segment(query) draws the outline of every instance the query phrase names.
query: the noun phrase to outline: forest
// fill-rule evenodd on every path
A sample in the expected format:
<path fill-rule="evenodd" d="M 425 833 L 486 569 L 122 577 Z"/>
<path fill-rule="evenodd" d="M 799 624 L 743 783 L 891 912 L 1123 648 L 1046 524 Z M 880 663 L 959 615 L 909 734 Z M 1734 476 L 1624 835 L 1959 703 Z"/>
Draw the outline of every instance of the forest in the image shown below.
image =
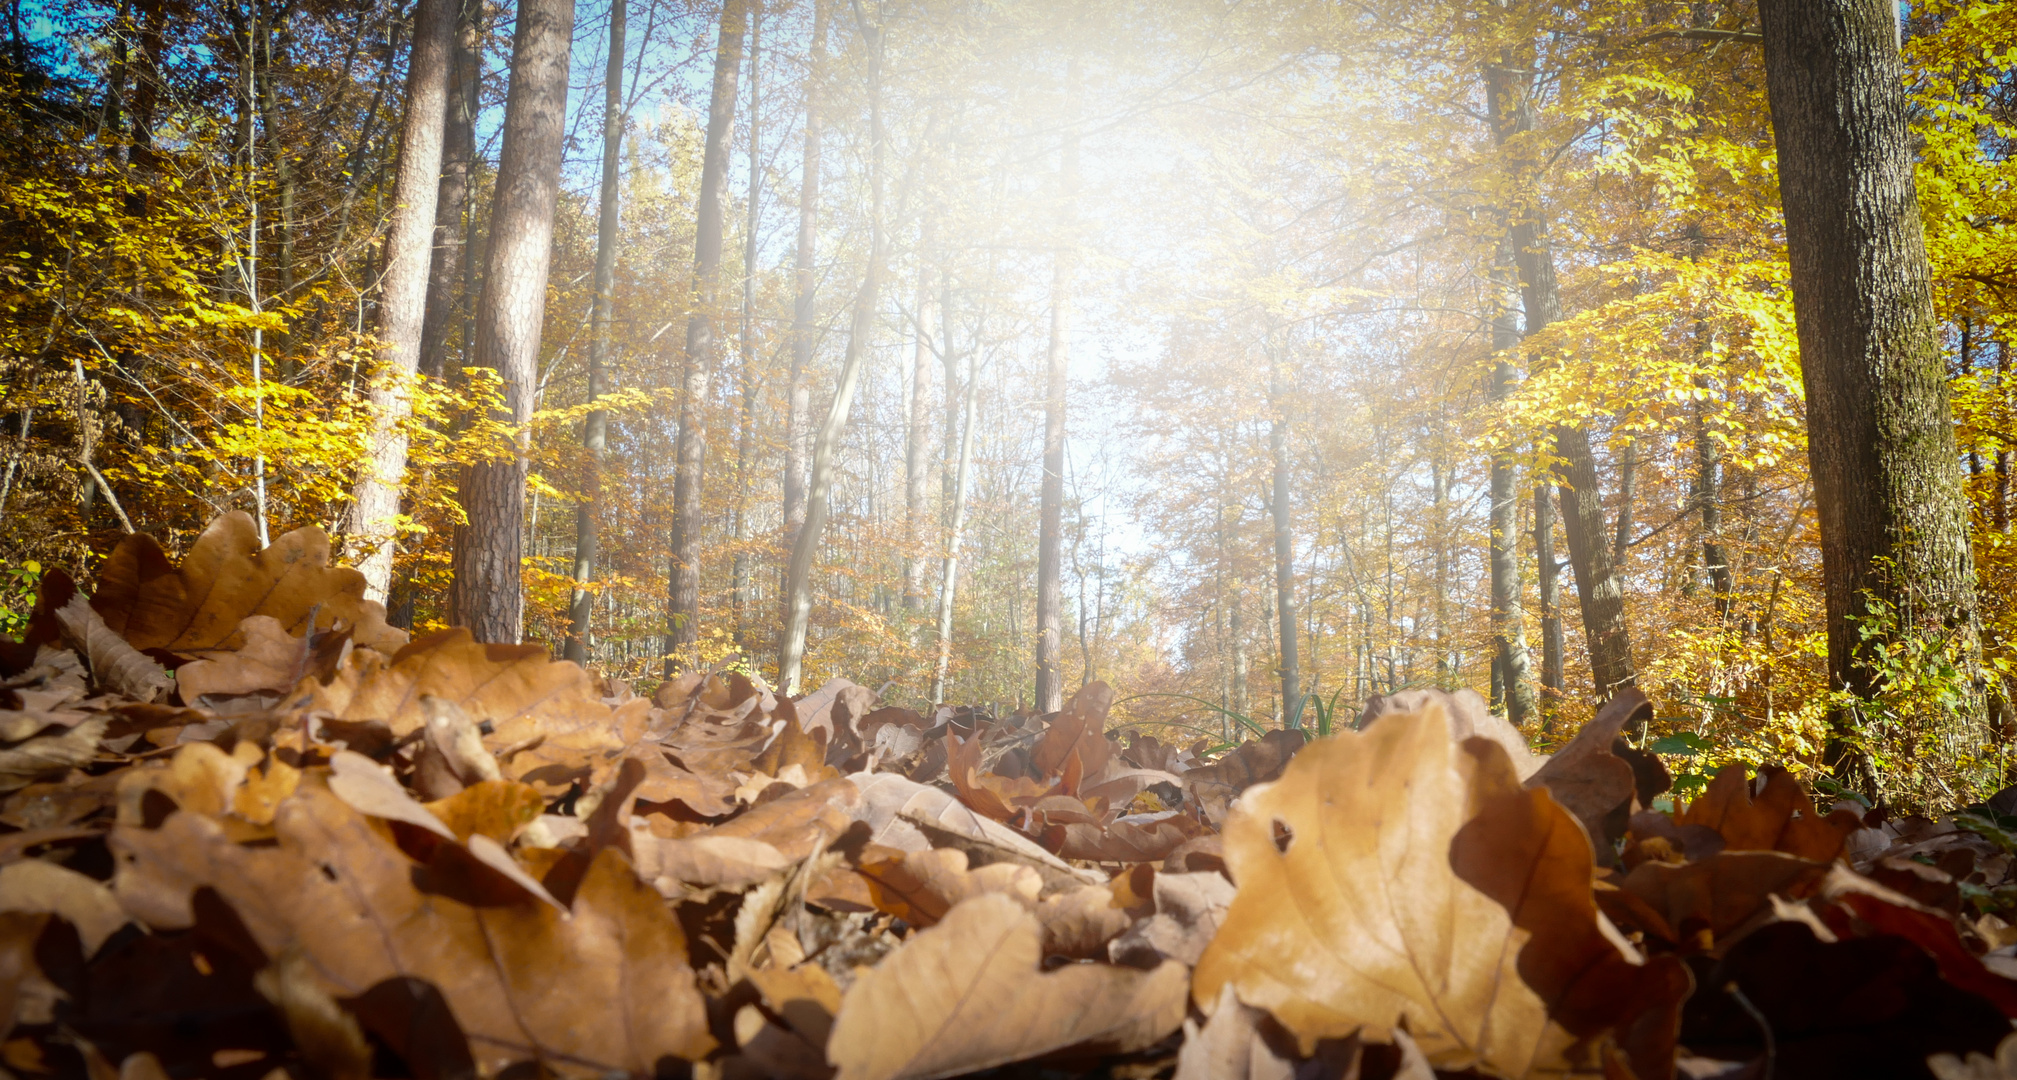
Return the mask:
<path fill-rule="evenodd" d="M 0 71 L 0 992 L 0 1071 L 98 1080 L 667 1075 L 722 1077 L 1958 1077 L 2017 1080 L 2017 378 L 2017 7 L 1972 0 L 5 0 Z"/>

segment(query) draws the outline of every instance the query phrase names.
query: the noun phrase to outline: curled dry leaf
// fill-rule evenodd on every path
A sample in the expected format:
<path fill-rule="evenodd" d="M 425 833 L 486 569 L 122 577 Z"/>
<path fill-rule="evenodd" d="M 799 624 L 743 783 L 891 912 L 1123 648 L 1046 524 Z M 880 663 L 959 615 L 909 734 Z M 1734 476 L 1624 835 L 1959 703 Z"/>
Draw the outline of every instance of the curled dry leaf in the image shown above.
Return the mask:
<path fill-rule="evenodd" d="M 1240 1003 L 1231 983 L 1221 987 L 1219 999 L 1202 1026 L 1190 1018 L 1185 1021 L 1185 1037 L 1178 1056 L 1175 1080 L 1295 1080 L 1296 1064 L 1273 1049 L 1260 1032 L 1267 1013 Z"/>
<path fill-rule="evenodd" d="M 1422 711 L 1432 702 L 1441 706 L 1450 725 L 1452 739 L 1459 744 L 1470 738 L 1483 738 L 1495 743 L 1505 750 L 1516 773 L 1524 783 L 1544 764 L 1544 760 L 1532 754 L 1523 735 L 1502 715 L 1491 711 L 1483 697 L 1474 690 L 1447 691 L 1423 687 L 1368 698 L 1361 715 L 1359 728 L 1364 729 L 1380 716 L 1390 713 L 1412 713 Z"/>
<path fill-rule="evenodd" d="M 1213 823 L 1223 823 L 1232 800 L 1253 785 L 1270 781 L 1280 776 L 1293 756 L 1303 748 L 1307 740 L 1300 730 L 1278 729 L 1267 733 L 1264 737 L 1243 744 L 1211 764 L 1189 769 L 1182 777 L 1186 799 L 1196 802 Z"/>
<path fill-rule="evenodd" d="M 356 644 L 389 652 L 405 644 L 407 634 L 386 624 L 383 606 L 364 599 L 365 580 L 359 571 L 330 565 L 330 543 L 320 528 L 304 528 L 274 538 L 271 547 L 260 549 L 257 527 L 249 515 L 237 510 L 214 519 L 175 568 L 155 541 L 142 533 L 125 536 L 100 569 L 98 590 L 90 602 L 111 628 L 137 649 L 162 648 L 185 652 L 241 646 L 240 622 L 251 615 L 273 616 L 291 635 L 340 626 L 351 629 Z"/>
<path fill-rule="evenodd" d="M 1149 972 L 1097 964 L 1074 964 L 1046 974 L 1040 970 L 1043 931 L 1035 916 L 1014 898 L 991 893 L 970 899 L 955 907 L 939 925 L 919 932 L 872 969 L 860 974 L 843 999 L 826 1049 L 842 1080 L 933 1080 L 1077 1047 L 1104 1052 L 1126 1052 L 1150 1046 L 1178 1028 L 1183 1018 L 1187 972 L 1183 965 L 1168 962 Z"/>
<path fill-rule="evenodd" d="M 1518 970 L 1524 983 L 1541 997 L 1551 1019 L 1581 1038 L 1607 1037 L 1623 1049 L 1638 1077 L 1672 1075 L 1680 1007 L 1694 986 L 1686 965 L 1671 955 L 1644 959 L 1601 914 L 1592 895 L 1593 851 L 1578 821 L 1541 786 L 1525 791 L 1500 745 L 1475 738 L 1462 747 L 1477 762 L 1472 785 L 1473 816 L 1455 835 L 1449 850 L 1451 865 L 1459 876 L 1504 906 L 1517 927 L 1531 935 L 1518 953 Z"/>
<path fill-rule="evenodd" d="M 960 901 L 990 892 L 1008 895 L 1031 907 L 1036 904 L 1043 885 L 1041 877 L 1029 867 L 1004 862 L 970 870 L 966 853 L 950 849 L 930 849 L 865 860 L 858 871 L 867 880 L 875 907 L 919 927 L 935 925 Z"/>
<path fill-rule="evenodd" d="M 892 774 L 864 773 L 850 777 L 862 795 L 853 817 L 870 825 L 873 842 L 901 850 L 923 850 L 935 846 L 952 846 L 966 852 L 972 866 L 1011 862 L 1034 869 L 1044 878 L 1046 893 L 1071 890 L 1086 884 L 1103 884 L 1103 875 L 1073 867 L 1011 827 L 978 815 L 945 791 Z"/>
<path fill-rule="evenodd" d="M 1547 1018 L 1545 1002 L 1521 980 L 1515 962 L 1523 938 L 1503 906 L 1456 875 L 1448 862 L 1451 840 L 1468 819 L 1477 760 L 1455 748 L 1443 708 L 1432 700 L 1418 713 L 1390 713 L 1362 732 L 1348 732 L 1312 744 L 1294 759 L 1277 783 L 1247 791 L 1223 833 L 1226 858 L 1239 891 L 1197 970 L 1192 995 L 1202 1009 L 1216 1004 L 1222 985 L 1233 984 L 1241 1000 L 1269 1010 L 1311 1053 L 1318 1040 L 1354 1035 L 1387 1042 L 1403 1023 L 1434 1066 L 1449 1069 L 1479 1067 L 1502 1076 L 1521 1077 L 1559 1071 L 1573 1037 Z"/>
<path fill-rule="evenodd" d="M 1152 889 L 1156 914 L 1140 922 L 1111 944 L 1111 955 L 1115 962 L 1147 967 L 1155 958 L 1167 958 L 1196 966 L 1216 934 L 1232 903 L 1236 891 L 1223 875 L 1215 872 L 1181 873 L 1157 873 Z"/>
<path fill-rule="evenodd" d="M 207 697 L 222 697 L 263 692 L 283 692 L 293 690 L 302 678 L 314 673 L 326 662 L 332 670 L 336 656 L 323 656 L 309 636 L 293 636 L 275 617 L 257 614 L 241 621 L 238 632 L 245 644 L 234 650 L 214 650 L 177 668 L 175 682 L 183 702 L 196 703 Z"/>
<path fill-rule="evenodd" d="M 76 722 L 73 726 L 49 725 L 39 734 L 0 747 L 0 793 L 17 790 L 39 779 L 60 777 L 70 769 L 91 762 L 97 755 L 99 744 L 109 724 L 109 717 L 101 714 Z"/>
<path fill-rule="evenodd" d="M 1637 790 L 1637 777 L 1631 764 L 1611 752 L 1625 724 L 1651 716 L 1652 706 L 1643 693 L 1635 688 L 1624 688 L 1560 750 L 1526 780 L 1530 786 L 1547 788 L 1556 802 L 1573 813 L 1608 857 L 1611 839 L 1622 832 L 1629 817 L 1628 807 Z"/>
<path fill-rule="evenodd" d="M 1615 890 L 1600 890 L 1596 899 L 1615 922 L 1644 933 L 1650 939 L 1684 951 L 1720 952 L 1726 943 L 1757 922 L 1771 918 L 1773 896 L 1796 901 L 1813 895 L 1828 871 L 1828 865 L 1770 851 L 1723 852 L 1683 865 L 1647 861 L 1630 872 Z"/>
<path fill-rule="evenodd" d="M 1721 834 L 1729 851 L 1778 851 L 1825 863 L 1839 855 L 1848 836 L 1860 828 L 1861 822 L 1851 810 L 1836 810 L 1823 818 L 1793 776 L 1783 768 L 1768 767 L 1760 773 L 1765 783 L 1754 798 L 1751 781 L 1740 764 L 1722 770 L 1700 796 L 1674 817 L 1679 827 L 1704 826 Z"/>
<path fill-rule="evenodd" d="M 702 834 L 683 839 L 667 839 L 634 830 L 630 839 L 638 874 L 647 881 L 677 883 L 701 887 L 746 888 L 773 876 L 792 865 L 792 860 L 770 843 L 744 837 Z M 660 891 L 677 896 L 681 890 L 659 883 Z"/>
<path fill-rule="evenodd" d="M 89 665 L 93 682 L 98 688 L 143 702 L 151 702 L 174 686 L 176 681 L 156 662 L 142 653 L 109 628 L 80 592 L 55 613 L 67 642 Z"/>
<path fill-rule="evenodd" d="M 315 686 L 309 707 L 339 721 L 383 720 L 397 737 L 423 727 L 426 718 L 420 699 L 430 695 L 452 703 L 474 721 L 493 724 L 484 744 L 500 755 L 501 776 L 533 785 L 553 797 L 580 781 L 590 787 L 612 774 L 625 744 L 624 729 L 632 724 L 640 728 L 651 706 L 640 699 L 614 710 L 602 701 L 593 680 L 576 664 L 554 661 L 538 646 L 488 645 L 475 642 L 467 630 L 458 628 L 423 637 L 386 659 L 365 651 L 354 653 L 329 684 Z"/>
<path fill-rule="evenodd" d="M 76 926 L 87 956 L 95 952 L 103 941 L 129 920 L 105 884 L 61 865 L 36 859 L 28 859 L 0 867 L 0 913 L 52 914 Z"/>
<path fill-rule="evenodd" d="M 439 844 L 430 863 L 418 866 L 374 824 L 318 785 L 305 783 L 275 815 L 273 847 L 233 844 L 216 822 L 194 813 L 174 813 L 155 830 L 120 826 L 108 840 L 119 864 L 113 888 L 125 909 L 159 930 L 191 925 L 191 893 L 206 886 L 231 906 L 268 957 L 298 947 L 331 995 L 354 998 L 387 979 L 407 975 L 434 984 L 448 1001 L 485 1070 L 534 1056 L 586 1070 L 652 1074 L 666 1057 L 697 1059 L 713 1046 L 688 961 L 684 934 L 659 895 L 637 879 L 620 852 L 608 848 L 596 856 L 574 895 L 570 917 L 511 885 L 457 844 Z"/>
<path fill-rule="evenodd" d="M 1086 776 L 1097 775 L 1104 769 L 1113 750 L 1104 733 L 1105 721 L 1113 700 L 1113 692 L 1105 682 L 1095 681 L 1080 688 L 1051 721 L 1031 750 L 1031 763 L 1045 776 L 1056 776 L 1064 771 L 1067 761 L 1076 751 Z"/>

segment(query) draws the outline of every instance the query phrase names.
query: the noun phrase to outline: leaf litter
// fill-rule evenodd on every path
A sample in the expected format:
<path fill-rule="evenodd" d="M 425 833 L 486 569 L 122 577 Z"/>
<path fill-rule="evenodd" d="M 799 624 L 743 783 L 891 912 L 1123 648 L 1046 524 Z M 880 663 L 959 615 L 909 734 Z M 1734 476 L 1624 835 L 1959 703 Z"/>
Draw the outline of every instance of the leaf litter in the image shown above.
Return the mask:
<path fill-rule="evenodd" d="M 624 1075 L 909 1080 L 965 1075 L 1162 1077 L 1923 1077 L 2017 1080 L 2017 789 L 1941 820 L 1816 803 L 1790 771 L 1724 769 L 1695 800 L 1668 811 L 1666 769 L 1620 736 L 1651 706 L 1625 690 L 1552 757 L 1540 757 L 1472 692 L 1410 691 L 1369 701 L 1357 728 L 1319 739 L 1285 730 L 1216 753 L 1107 729 L 1112 690 L 1093 682 L 1050 717 L 902 709 L 841 678 L 796 701 L 734 671 L 688 673 L 643 697 L 532 647 L 481 645 L 458 629 L 408 641 L 310 528 L 259 547 L 243 515 L 226 515 L 176 565 L 147 537 L 129 537 L 107 560 L 92 594 L 53 574 L 0 683 L 0 1067 L 18 1077 L 442 1078 Z"/>

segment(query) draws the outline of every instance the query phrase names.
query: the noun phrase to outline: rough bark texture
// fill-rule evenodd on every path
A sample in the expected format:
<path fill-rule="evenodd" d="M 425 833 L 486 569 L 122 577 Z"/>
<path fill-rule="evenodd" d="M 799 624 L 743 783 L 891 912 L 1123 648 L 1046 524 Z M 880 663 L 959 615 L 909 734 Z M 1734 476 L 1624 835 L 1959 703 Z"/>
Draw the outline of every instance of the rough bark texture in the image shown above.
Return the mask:
<path fill-rule="evenodd" d="M 786 423 L 786 457 L 783 491 L 784 544 L 790 548 L 804 520 L 807 476 L 811 449 L 809 371 L 815 344 L 817 307 L 816 292 L 816 252 L 822 130 L 819 98 L 824 71 L 827 6 L 825 0 L 813 0 L 813 26 L 804 104 L 802 169 L 795 271 L 795 297 Z M 780 587 L 780 595 L 787 607 L 790 603 L 788 589 Z"/>
<path fill-rule="evenodd" d="M 977 373 L 970 358 L 960 408 L 962 420 L 955 425 L 948 416 L 948 428 L 956 426 L 960 429 L 959 446 L 953 471 L 954 479 L 946 551 L 942 565 L 937 615 L 938 647 L 930 700 L 935 706 L 944 702 L 946 678 L 949 666 L 954 603 L 956 598 L 960 549 L 962 544 L 967 504 L 968 479 L 972 460 L 975 396 Z M 951 341 L 947 339 L 947 354 L 951 356 Z"/>
<path fill-rule="evenodd" d="M 1692 495 L 1700 515 L 1703 567 L 1715 599 L 1719 620 L 1728 620 L 1731 602 L 1732 575 L 1722 537 L 1721 463 L 1720 444 L 1707 428 L 1702 402 L 1696 405 L 1695 430 L 1697 466 Z"/>
<path fill-rule="evenodd" d="M 475 323 L 474 365 L 496 369 L 502 381 L 509 422 L 525 427 L 531 420 L 565 126 L 566 99 L 574 8 L 573 0 L 519 0 L 484 288 Z M 523 609 L 521 579 L 527 446 L 522 435 L 515 453 L 505 461 L 480 464 L 466 470 L 459 494 L 469 521 L 455 530 L 449 609 L 452 622 L 467 626 L 478 642 L 515 643 L 522 637 Z"/>
<path fill-rule="evenodd" d="M 1278 644 L 1282 714 L 1284 718 L 1295 717 L 1299 727 L 1300 674 L 1298 658 L 1298 638 L 1295 618 L 1292 519 L 1288 450 L 1289 422 L 1286 411 L 1288 404 L 1288 387 L 1278 362 L 1271 373 L 1270 394 L 1273 415 L 1270 422 L 1270 445 L 1273 471 L 1271 503 L 1280 640 Z"/>
<path fill-rule="evenodd" d="M 1054 251 L 1047 367 L 1043 468 L 1040 491 L 1036 611 L 1035 708 L 1042 714 L 1062 709 L 1061 632 L 1064 469 L 1074 253 L 1071 243 L 1073 229 L 1072 205 L 1078 184 L 1078 136 L 1069 126 L 1063 138 L 1059 179 L 1061 232 L 1066 241 Z M 1066 74 L 1068 111 L 1077 98 L 1079 77 L 1077 58 L 1069 60 Z"/>
<path fill-rule="evenodd" d="M 706 445 L 706 413 L 716 361 L 715 323 L 720 303 L 720 273 L 724 227 L 724 193 L 749 0 L 728 0 L 722 11 L 696 213 L 697 217 L 691 308 L 679 362 L 681 395 L 678 422 L 668 577 L 668 624 L 664 644 L 666 677 L 698 662 L 692 650 L 698 632 L 700 536 L 703 527 L 701 499 Z"/>
<path fill-rule="evenodd" d="M 1821 530 L 1831 682 L 1860 696 L 1872 690 L 1872 672 L 1859 661 L 1857 617 L 1865 611 L 1865 594 L 1897 606 L 1915 630 L 1933 628 L 1957 634 L 1971 655 L 1979 649 L 1974 569 L 1915 185 L 1893 7 L 1884 0 L 1763 0 L 1760 11 L 1808 414 L 1810 464 Z M 1935 735 L 1950 754 L 1971 755 L 1990 739 L 1980 693 Z M 1829 749 L 1838 768 L 1855 769 L 1839 738 Z M 1848 734 L 1855 717 L 1836 716 L 1837 734 Z"/>
<path fill-rule="evenodd" d="M 467 268 L 473 258 L 463 221 L 470 202 L 475 120 L 480 104 L 480 41 L 482 0 L 460 0 L 458 12 L 444 131 L 433 240 L 434 252 L 429 279 L 419 363 L 420 373 L 439 379 L 447 369 L 448 341 L 458 315 L 466 303 Z"/>
<path fill-rule="evenodd" d="M 733 511 L 734 554 L 731 572 L 731 607 L 738 647 L 747 652 L 752 651 L 746 620 L 750 586 L 751 553 L 747 541 L 748 468 L 757 391 L 755 309 L 755 282 L 761 207 L 760 74 L 762 6 L 760 0 L 752 0 L 749 21 L 749 67 L 750 93 L 748 155 L 749 163 L 742 276 L 741 322 L 738 337 L 739 364 L 735 478 L 736 494 Z"/>
<path fill-rule="evenodd" d="M 613 309 L 613 290 L 620 219 L 620 152 L 625 123 L 623 100 L 623 69 L 628 0 L 613 0 L 605 78 L 605 108 L 590 338 L 587 365 L 588 395 L 592 400 L 609 391 L 608 367 Z M 584 585 L 594 581 L 598 567 L 600 483 L 607 438 L 607 412 L 596 408 L 584 418 L 582 440 L 590 467 L 581 498 L 576 505 L 576 536 L 573 578 Z M 563 651 L 564 658 L 585 665 L 595 592 L 577 585 L 570 596 L 570 627 Z"/>
<path fill-rule="evenodd" d="M 418 368 L 425 311 L 441 160 L 456 0 L 420 0 L 415 12 L 403 127 L 393 196 L 396 204 L 385 244 L 387 264 L 383 278 L 377 332 L 381 347 L 369 400 L 376 420 L 373 458 L 353 487 L 353 534 L 358 556 L 355 564 L 365 577 L 367 598 L 384 603 L 391 583 L 396 523 L 409 443 L 402 425 L 413 409 L 408 379 Z"/>

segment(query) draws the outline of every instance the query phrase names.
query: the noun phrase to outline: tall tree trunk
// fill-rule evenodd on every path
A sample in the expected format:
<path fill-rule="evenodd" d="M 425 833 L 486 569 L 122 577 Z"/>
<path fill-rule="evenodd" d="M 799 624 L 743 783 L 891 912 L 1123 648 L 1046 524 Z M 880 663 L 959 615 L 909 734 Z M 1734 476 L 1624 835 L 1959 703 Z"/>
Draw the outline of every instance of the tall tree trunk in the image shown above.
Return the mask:
<path fill-rule="evenodd" d="M 1707 429 L 1705 405 L 1698 401 L 1695 408 L 1696 473 L 1693 496 L 1700 515 L 1703 567 L 1710 584 L 1720 622 L 1727 621 L 1731 604 L 1732 576 L 1721 534 L 1722 521 L 1720 444 Z"/>
<path fill-rule="evenodd" d="M 761 0 L 752 0 L 749 37 L 750 93 L 748 154 L 749 158 L 744 252 L 743 256 L 741 324 L 739 334 L 739 403 L 736 434 L 736 493 L 733 511 L 734 551 L 731 574 L 731 605 L 738 648 L 751 651 L 746 622 L 751 560 L 747 539 L 748 468 L 756 397 L 755 282 L 760 216 L 760 64 Z"/>
<path fill-rule="evenodd" d="M 1251 717 L 1250 661 L 1245 625 L 1242 583 L 1235 574 L 1227 599 L 1229 632 L 1231 641 L 1231 688 L 1229 709 L 1241 715 Z"/>
<path fill-rule="evenodd" d="M 1955 636 L 1968 666 L 1979 656 L 1979 625 L 1966 505 L 1952 431 L 1945 373 L 1916 195 L 1894 6 L 1883 0 L 1762 0 L 1760 14 L 1808 413 L 1809 453 L 1821 530 L 1831 684 L 1861 697 L 1876 689 L 1876 673 L 1858 657 L 1867 596 L 1895 606 L 1911 635 L 1932 627 Z M 1979 687 L 1952 709 L 1934 737 L 1951 761 L 1976 756 L 1991 738 Z M 1878 778 L 1849 742 L 1860 722 L 1847 712 L 1834 717 L 1828 761 L 1874 794 Z"/>
<path fill-rule="evenodd" d="M 825 65 L 825 45 L 828 11 L 827 0 L 813 0 L 813 25 L 805 87 L 801 189 L 799 200 L 799 222 L 795 260 L 795 295 L 785 433 L 786 459 L 783 481 L 783 538 L 789 550 L 805 518 L 806 486 L 811 450 L 809 370 L 814 351 L 817 313 L 816 282 L 816 254 L 822 132 L 820 97 Z M 788 611 L 789 589 L 780 587 L 780 595 Z"/>
<path fill-rule="evenodd" d="M 1542 477 L 1533 487 L 1534 508 L 1533 521 L 1542 652 L 1539 704 L 1542 732 L 1549 731 L 1556 716 L 1565 688 L 1564 672 L 1565 652 L 1564 630 L 1560 610 L 1560 565 L 1557 560 L 1554 538 L 1556 520 L 1554 494 L 1546 478 Z"/>
<path fill-rule="evenodd" d="M 480 65 L 481 13 L 483 0 L 459 0 L 445 122 L 433 239 L 434 252 L 429 280 L 418 370 L 431 378 L 441 378 L 447 368 L 447 343 L 460 311 L 468 305 L 468 269 L 475 261 L 462 224 L 470 205 L 475 125 L 480 103 Z"/>
<path fill-rule="evenodd" d="M 397 204 L 386 241 L 387 261 L 377 331 L 382 350 L 369 398 L 375 421 L 373 458 L 353 487 L 354 521 L 367 598 L 384 603 L 390 586 L 400 497 L 409 445 L 403 425 L 411 413 L 410 377 L 417 369 L 425 313 L 456 0 L 421 0 L 416 8 L 403 129 L 394 192 Z"/>
<path fill-rule="evenodd" d="M 1278 647 L 1282 717 L 1295 719 L 1295 726 L 1300 727 L 1300 677 L 1294 593 L 1293 547 L 1288 444 L 1289 437 L 1288 388 L 1281 361 L 1270 356 L 1270 446 L 1272 461 L 1272 495 L 1271 500 L 1279 637 Z"/>
<path fill-rule="evenodd" d="M 680 361 L 680 396 L 668 574 L 668 624 L 663 647 L 665 676 L 671 677 L 684 666 L 699 663 L 692 650 L 698 634 L 700 537 L 703 528 L 702 495 L 708 408 L 716 359 L 715 323 L 719 305 L 720 269 L 724 228 L 724 193 L 749 0 L 726 0 L 721 16 L 697 207 L 693 285 L 690 310 Z"/>
<path fill-rule="evenodd" d="M 605 80 L 605 108 L 590 338 L 587 364 L 588 398 L 593 402 L 608 391 L 614 281 L 620 220 L 620 150 L 626 122 L 623 92 L 623 71 L 628 0 L 612 0 Z M 577 584 L 570 595 L 570 627 L 564 646 L 564 659 L 587 664 L 591 620 L 596 594 L 587 586 L 595 580 L 598 567 L 602 467 L 607 441 L 607 411 L 594 407 L 583 420 L 582 443 L 587 452 L 589 472 L 576 505 L 576 532 L 573 576 Z"/>
<path fill-rule="evenodd" d="M 482 642 L 515 643 L 522 637 L 523 611 L 521 576 L 527 459 L 562 154 L 574 0 L 520 0 L 514 34 L 503 138 L 494 196 L 484 289 L 475 321 L 474 365 L 494 369 L 500 375 L 508 415 L 501 418 L 520 427 L 510 459 L 470 466 L 459 489 L 468 522 L 455 530 L 449 614 Z"/>
<path fill-rule="evenodd" d="M 778 684 L 789 693 L 798 693 L 811 605 L 811 572 L 828 512 L 833 466 L 875 326 L 886 247 L 883 170 L 884 143 L 881 94 L 882 37 L 879 29 L 862 20 L 863 45 L 869 50 L 871 234 L 867 265 L 855 301 L 848 340 L 833 400 L 815 438 L 804 522 L 797 532 L 787 568 L 786 588 L 787 614 L 778 668 Z"/>
<path fill-rule="evenodd" d="M 1063 501 L 1073 255 L 1072 242 L 1073 206 L 1078 180 L 1078 135 L 1069 125 L 1063 137 L 1059 183 L 1062 244 L 1053 251 L 1050 334 L 1048 343 L 1043 466 L 1040 489 L 1036 608 L 1035 707 L 1042 714 L 1062 709 L 1061 634 L 1062 505 Z M 1066 88 L 1068 114 L 1075 106 L 1079 79 L 1078 60 L 1074 57 L 1067 61 Z"/>
<path fill-rule="evenodd" d="M 1488 482 L 1491 533 L 1488 551 L 1490 586 L 1490 615 L 1499 693 L 1509 721 L 1522 729 L 1534 719 L 1535 703 L 1522 607 L 1523 586 L 1518 559 L 1518 505 L 1514 460 L 1510 449 L 1503 448 L 1492 454 Z M 1495 291 L 1492 327 L 1493 348 L 1500 355 L 1491 372 L 1489 392 L 1495 403 L 1511 396 L 1519 378 L 1507 352 L 1517 346 L 1520 338 L 1510 303 L 1514 273 L 1512 253 L 1503 243 L 1495 256 Z"/>
<path fill-rule="evenodd" d="M 915 345 L 912 368 L 912 387 L 905 464 L 906 548 L 904 558 L 904 609 L 916 613 L 924 608 L 924 582 L 927 560 L 924 553 L 929 469 L 926 444 L 930 437 L 930 390 L 934 366 L 938 361 L 931 339 L 935 289 L 932 270 L 933 222 L 928 216 L 920 226 L 915 319 Z"/>
<path fill-rule="evenodd" d="M 960 431 L 945 555 L 942 563 L 937 615 L 938 636 L 936 661 L 930 699 L 933 705 L 943 704 L 950 658 L 952 626 L 957 588 L 959 556 L 963 539 L 972 451 L 977 373 L 977 362 L 970 357 L 961 400 L 960 419 L 956 424 L 952 415 L 948 414 L 948 428 L 958 427 Z M 949 336 L 944 345 L 946 356 L 954 355 Z"/>
<path fill-rule="evenodd" d="M 2011 530 L 2011 480 L 2013 468 L 2013 450 L 2007 443 L 2010 438 L 2008 417 L 2006 409 L 1999 411 L 1999 439 L 2004 445 L 1999 446 L 1994 459 L 1995 484 L 1993 498 L 1993 523 L 1996 531 L 2008 534 Z M 1998 340 L 1997 388 L 2002 400 L 2008 401 L 2010 369 L 2010 349 L 2007 340 Z"/>

